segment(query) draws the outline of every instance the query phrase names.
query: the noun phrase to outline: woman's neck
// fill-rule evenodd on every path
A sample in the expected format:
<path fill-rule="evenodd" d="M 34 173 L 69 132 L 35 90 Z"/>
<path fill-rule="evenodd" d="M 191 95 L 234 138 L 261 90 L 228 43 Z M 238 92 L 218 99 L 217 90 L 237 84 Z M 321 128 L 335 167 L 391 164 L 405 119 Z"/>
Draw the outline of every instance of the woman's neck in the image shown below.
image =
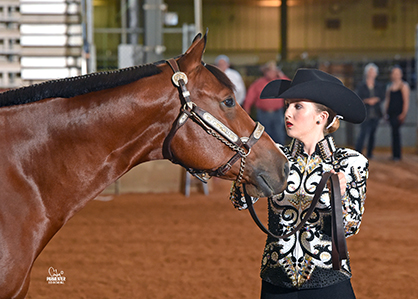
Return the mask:
<path fill-rule="evenodd" d="M 374 88 L 375 83 L 375 79 L 373 78 L 366 78 L 366 83 L 369 89 L 370 89 Z"/>
<path fill-rule="evenodd" d="M 391 90 L 396 91 L 400 89 L 402 85 L 402 82 L 404 81 L 400 80 L 394 80 L 393 82 L 392 80 Z"/>
<path fill-rule="evenodd" d="M 322 132 L 318 134 L 314 138 L 312 135 L 307 138 L 300 139 L 301 143 L 302 141 L 304 145 L 304 150 L 310 157 L 315 151 L 317 143 L 323 139 L 324 139 L 324 135 Z"/>

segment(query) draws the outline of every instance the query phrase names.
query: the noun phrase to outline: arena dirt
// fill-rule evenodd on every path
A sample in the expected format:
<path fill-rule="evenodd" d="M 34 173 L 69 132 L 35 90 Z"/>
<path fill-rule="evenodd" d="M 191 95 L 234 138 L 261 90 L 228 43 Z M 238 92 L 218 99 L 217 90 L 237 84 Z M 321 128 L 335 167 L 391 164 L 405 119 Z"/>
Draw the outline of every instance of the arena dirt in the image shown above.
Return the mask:
<path fill-rule="evenodd" d="M 259 298 L 260 287 L 259 268 L 265 237 L 252 221 L 247 211 L 236 211 L 228 199 L 230 183 L 217 179 L 209 196 L 193 192 L 189 198 L 180 193 L 170 194 L 131 194 L 115 196 L 102 196 L 91 202 L 62 228 L 46 247 L 34 264 L 28 298 L 89 298 L 108 299 L 123 298 L 158 299 Z M 352 283 L 358 299 L 414 298 L 418 292 L 416 277 L 418 238 L 416 231 L 418 226 L 418 155 L 406 154 L 402 162 L 391 162 L 387 153 L 383 152 L 370 162 L 370 173 L 365 213 L 359 234 L 347 240 L 353 269 Z M 48 284 L 47 279 L 51 267 L 66 278 L 63 284 Z M 266 200 L 262 198 L 256 207 L 265 222 Z"/>

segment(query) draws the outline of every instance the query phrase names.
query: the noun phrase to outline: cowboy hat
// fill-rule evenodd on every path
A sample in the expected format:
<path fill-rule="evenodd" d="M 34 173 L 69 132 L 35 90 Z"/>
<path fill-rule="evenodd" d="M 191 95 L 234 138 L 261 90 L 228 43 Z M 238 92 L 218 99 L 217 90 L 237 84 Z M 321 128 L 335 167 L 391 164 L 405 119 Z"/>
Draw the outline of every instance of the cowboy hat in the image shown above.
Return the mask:
<path fill-rule="evenodd" d="M 262 91 L 260 97 L 261 99 L 282 98 L 288 98 L 307 99 L 326 106 L 333 110 L 336 114 L 340 116 L 346 121 L 354 123 L 362 123 L 366 117 L 366 109 L 364 104 L 360 97 L 351 90 L 344 86 L 342 82 L 337 78 L 325 72 L 315 69 L 298 69 L 292 81 L 286 80 L 275 80 L 268 83 Z"/>

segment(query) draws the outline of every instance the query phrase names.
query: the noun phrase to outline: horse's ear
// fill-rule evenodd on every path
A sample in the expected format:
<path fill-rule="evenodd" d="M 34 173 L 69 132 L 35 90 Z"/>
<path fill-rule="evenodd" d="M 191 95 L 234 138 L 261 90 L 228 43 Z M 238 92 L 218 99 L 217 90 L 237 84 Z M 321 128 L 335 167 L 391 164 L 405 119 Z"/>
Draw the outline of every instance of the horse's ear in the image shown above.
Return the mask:
<path fill-rule="evenodd" d="M 203 54 L 205 50 L 207 39 L 207 35 L 208 31 L 206 31 L 206 33 L 202 38 L 202 34 L 200 33 L 196 35 L 190 47 L 180 59 L 179 62 L 182 66 L 181 69 L 186 70 L 191 70 L 198 66 L 197 65 L 201 64 Z"/>
<path fill-rule="evenodd" d="M 186 54 L 188 54 L 201 39 L 202 38 L 202 34 L 200 33 L 198 33 L 194 38 L 192 42 L 190 47 L 189 48 L 185 53 Z"/>

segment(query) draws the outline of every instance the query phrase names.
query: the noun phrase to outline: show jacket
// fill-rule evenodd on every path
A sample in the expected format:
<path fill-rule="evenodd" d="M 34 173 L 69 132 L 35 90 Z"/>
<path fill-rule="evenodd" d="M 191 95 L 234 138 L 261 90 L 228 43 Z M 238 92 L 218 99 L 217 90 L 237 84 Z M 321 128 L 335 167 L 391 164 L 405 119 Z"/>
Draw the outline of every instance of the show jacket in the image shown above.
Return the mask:
<path fill-rule="evenodd" d="M 346 148 L 336 148 L 334 141 L 331 136 L 327 136 L 317 144 L 315 152 L 309 157 L 303 150 L 303 143 L 297 140 L 293 140 L 290 146 L 279 146 L 289 160 L 290 170 L 287 189 L 282 193 L 268 199 L 268 209 L 269 229 L 274 234 L 282 235 L 290 231 L 300 223 L 311 203 L 316 187 L 320 180 L 323 173 L 333 169 L 337 172 L 343 172 L 347 180 L 347 189 L 342 199 L 343 211 L 343 223 L 345 228 L 346 238 L 358 232 L 364 210 L 364 203 L 366 195 L 366 182 L 368 175 L 368 161 L 364 156 L 353 150 Z M 351 272 L 349 260 L 343 260 L 341 270 L 333 270 L 331 255 L 331 212 L 329 191 L 326 187 L 314 212 L 303 228 L 298 232 L 287 239 L 278 240 L 268 236 L 262 260 L 261 273 L 261 278 L 272 284 L 288 288 L 304 289 L 325 287 L 351 278 Z"/>

